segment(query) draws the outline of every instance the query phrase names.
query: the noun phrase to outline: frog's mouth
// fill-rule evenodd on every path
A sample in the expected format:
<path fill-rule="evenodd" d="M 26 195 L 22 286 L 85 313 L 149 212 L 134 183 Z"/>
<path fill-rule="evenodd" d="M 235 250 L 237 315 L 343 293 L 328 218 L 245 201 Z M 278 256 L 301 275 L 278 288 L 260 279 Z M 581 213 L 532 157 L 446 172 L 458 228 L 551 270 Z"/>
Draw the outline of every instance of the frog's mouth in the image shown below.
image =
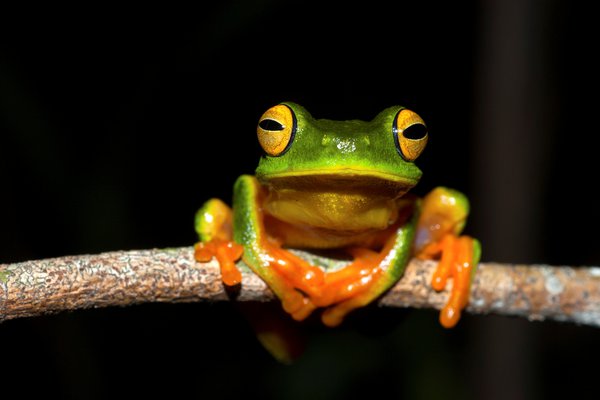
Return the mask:
<path fill-rule="evenodd" d="M 400 197 L 417 184 L 418 180 L 383 171 L 351 168 L 307 170 L 266 174 L 257 176 L 260 182 L 277 190 L 289 189 L 302 191 L 319 192 L 349 192 L 380 195 L 392 198 Z"/>

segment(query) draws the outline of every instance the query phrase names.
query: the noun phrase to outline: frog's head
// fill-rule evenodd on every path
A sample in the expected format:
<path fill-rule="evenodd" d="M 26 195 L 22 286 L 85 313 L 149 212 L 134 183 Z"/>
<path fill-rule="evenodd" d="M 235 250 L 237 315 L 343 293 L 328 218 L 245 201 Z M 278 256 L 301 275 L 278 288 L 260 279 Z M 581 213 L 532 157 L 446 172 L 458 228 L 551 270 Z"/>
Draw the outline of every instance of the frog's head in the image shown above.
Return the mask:
<path fill-rule="evenodd" d="M 421 170 L 413 163 L 425 147 L 428 137 L 424 122 L 416 113 L 399 106 L 387 108 L 369 122 L 355 120 L 347 121 L 336 121 L 314 118 L 302 107 L 294 103 L 286 102 L 270 108 L 260 118 L 257 129 L 258 139 L 265 154 L 260 160 L 256 173 L 257 178 L 264 184 L 281 189 L 326 190 L 348 190 L 371 191 L 391 197 L 400 196 L 416 185 L 421 176 Z"/>

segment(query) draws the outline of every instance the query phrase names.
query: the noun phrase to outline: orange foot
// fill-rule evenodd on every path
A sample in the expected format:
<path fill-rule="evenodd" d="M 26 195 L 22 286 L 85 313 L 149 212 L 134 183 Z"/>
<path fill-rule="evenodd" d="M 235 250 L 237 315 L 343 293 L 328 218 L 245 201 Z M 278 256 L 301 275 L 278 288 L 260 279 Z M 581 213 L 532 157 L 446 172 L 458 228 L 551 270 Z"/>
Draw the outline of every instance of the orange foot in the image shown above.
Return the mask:
<path fill-rule="evenodd" d="M 443 237 L 441 241 L 428 245 L 418 256 L 425 259 L 433 258 L 441 253 L 441 257 L 436 270 L 433 275 L 431 285 L 435 290 L 440 291 L 446 287 L 447 279 L 452 276 L 453 282 L 449 299 L 440 313 L 440 322 L 444 327 L 449 328 L 454 327 L 460 319 L 461 312 L 466 306 L 469 300 L 471 276 L 474 267 L 475 267 L 473 258 L 474 252 L 474 239 L 467 236 L 462 236 L 458 237 L 452 234 L 448 234 Z"/>
<path fill-rule="evenodd" d="M 292 316 L 295 320 L 300 321 L 306 319 L 317 307 L 312 299 L 320 296 L 323 290 L 323 286 L 325 273 L 322 269 L 311 264 L 287 250 L 281 248 L 278 243 L 263 243 L 264 252 L 261 254 L 261 258 L 269 264 L 269 270 L 273 272 L 266 279 L 273 290 L 277 293 L 281 300 L 284 310 Z"/>
<path fill-rule="evenodd" d="M 264 247 L 266 251 L 263 256 L 269 263 L 269 269 L 275 274 L 267 278 L 271 287 L 276 291 L 281 299 L 284 310 L 290 314 L 294 320 L 300 321 L 304 320 L 318 307 L 330 307 L 323 313 L 322 318 L 323 323 L 328 326 L 336 326 L 341 323 L 345 315 L 354 309 L 368 304 L 374 297 L 369 289 L 383 272 L 380 265 L 384 255 L 364 248 L 354 248 L 349 251 L 354 257 L 354 261 L 347 266 L 337 271 L 325 273 L 322 269 L 309 263 L 301 258 L 275 244 L 270 243 Z"/>
<path fill-rule="evenodd" d="M 371 302 L 379 293 L 376 289 L 384 271 L 381 263 L 389 249 L 378 252 L 365 248 L 352 248 L 348 250 L 354 258 L 353 262 L 341 269 L 326 274 L 323 289 L 319 295 L 310 299 L 317 307 L 328 307 L 321 316 L 322 322 L 327 326 L 333 327 L 339 325 L 347 314 L 353 310 L 364 306 Z"/>
<path fill-rule="evenodd" d="M 238 269 L 235 264 L 241 257 L 243 252 L 243 247 L 230 240 L 218 239 L 213 239 L 207 242 L 200 242 L 195 245 L 194 252 L 195 259 L 200 262 L 207 262 L 211 260 L 214 255 L 219 263 L 221 271 L 222 279 L 225 285 L 232 286 L 241 283 L 242 278 L 241 273 Z"/>

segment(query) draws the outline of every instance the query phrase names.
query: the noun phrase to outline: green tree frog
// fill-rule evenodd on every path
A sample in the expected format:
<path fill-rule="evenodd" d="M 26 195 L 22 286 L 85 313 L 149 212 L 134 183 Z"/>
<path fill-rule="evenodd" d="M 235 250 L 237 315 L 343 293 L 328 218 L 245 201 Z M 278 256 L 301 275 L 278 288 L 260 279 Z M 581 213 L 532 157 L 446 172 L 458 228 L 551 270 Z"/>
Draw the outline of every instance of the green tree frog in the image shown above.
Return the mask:
<path fill-rule="evenodd" d="M 284 310 L 296 320 L 305 320 L 316 308 L 324 308 L 320 318 L 326 326 L 338 326 L 348 313 L 373 301 L 400 279 L 410 257 L 440 259 L 431 283 L 436 290 L 443 290 L 448 277 L 454 278 L 448 302 L 439 314 L 443 327 L 454 327 L 468 302 L 470 283 L 480 257 L 480 244 L 475 238 L 460 236 L 468 213 L 468 200 L 460 192 L 442 187 L 436 188 L 422 199 L 407 193 L 419 180 L 422 173 L 414 162 L 424 149 L 428 140 L 426 124 L 415 112 L 400 106 L 388 107 L 369 122 L 356 120 L 338 121 L 314 118 L 300 105 L 286 102 L 268 109 L 259 120 L 257 128 L 258 140 L 264 152 L 254 175 L 244 175 L 238 178 L 234 186 L 233 210 L 218 199 L 210 199 L 196 214 L 195 227 L 200 239 L 195 248 L 195 258 L 203 263 L 214 257 L 219 261 L 224 285 L 241 284 L 241 274 L 234 263 L 241 257 L 252 270 L 261 277 L 281 300 Z M 332 271 L 310 263 L 291 252 L 287 248 L 324 249 L 343 249 L 352 260 L 343 268 Z"/>

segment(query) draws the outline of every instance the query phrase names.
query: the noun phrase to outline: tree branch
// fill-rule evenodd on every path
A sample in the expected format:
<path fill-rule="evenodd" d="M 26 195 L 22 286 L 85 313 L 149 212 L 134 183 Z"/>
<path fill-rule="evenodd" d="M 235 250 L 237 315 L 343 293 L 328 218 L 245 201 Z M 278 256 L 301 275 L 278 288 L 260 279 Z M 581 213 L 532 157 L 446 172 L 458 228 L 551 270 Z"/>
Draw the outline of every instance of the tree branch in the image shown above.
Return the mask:
<path fill-rule="evenodd" d="M 0 321 L 69 310 L 113 306 L 123 306 L 148 302 L 186 302 L 227 300 L 231 296 L 224 290 L 217 262 L 199 263 L 194 260 L 192 247 L 170 249 L 110 252 L 96 255 L 73 256 L 0 265 Z M 466 311 L 473 313 L 491 313 L 520 316 L 535 320 L 552 319 L 600 327 L 600 267 L 577 268 L 540 265 L 517 265 L 482 263 L 479 267 L 472 285 L 471 302 Z M 447 299 L 448 291 L 434 292 L 429 283 L 436 263 L 432 261 L 412 260 L 400 281 L 378 301 L 381 306 L 430 308 L 440 309 Z M 273 301 L 274 296 L 261 279 L 249 271 L 246 266 L 243 270 L 243 282 L 235 297 L 236 301 Z M 299 254 L 309 257 L 305 252 Z"/>

